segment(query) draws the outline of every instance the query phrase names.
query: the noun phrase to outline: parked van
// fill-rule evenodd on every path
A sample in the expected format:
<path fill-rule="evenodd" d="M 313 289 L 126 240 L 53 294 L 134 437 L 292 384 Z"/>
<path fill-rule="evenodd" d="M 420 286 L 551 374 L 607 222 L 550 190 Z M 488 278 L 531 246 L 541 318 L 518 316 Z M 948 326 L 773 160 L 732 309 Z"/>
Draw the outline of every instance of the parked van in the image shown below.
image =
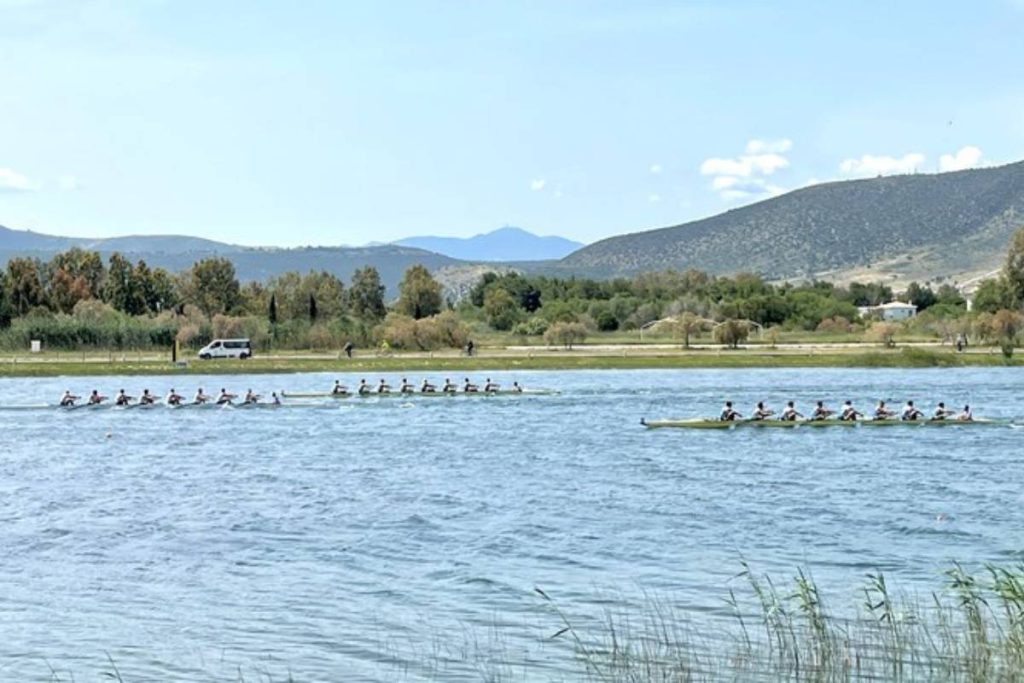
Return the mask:
<path fill-rule="evenodd" d="M 204 360 L 216 358 L 233 358 L 246 359 L 252 357 L 251 343 L 249 339 L 217 339 L 208 344 L 199 351 L 198 357 Z"/>

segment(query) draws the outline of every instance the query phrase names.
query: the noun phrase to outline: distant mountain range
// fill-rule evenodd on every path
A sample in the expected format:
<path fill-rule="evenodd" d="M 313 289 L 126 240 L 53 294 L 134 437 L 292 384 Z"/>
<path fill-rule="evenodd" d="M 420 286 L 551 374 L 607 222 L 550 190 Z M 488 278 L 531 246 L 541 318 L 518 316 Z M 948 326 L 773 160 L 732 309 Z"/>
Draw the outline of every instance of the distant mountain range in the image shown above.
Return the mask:
<path fill-rule="evenodd" d="M 835 182 L 808 187 L 704 219 L 672 227 L 617 236 L 572 251 L 578 244 L 559 238 L 538 237 L 518 228 L 505 228 L 467 239 L 426 237 L 406 239 L 399 243 L 364 247 L 252 248 L 182 236 L 132 236 L 98 240 L 52 236 L 0 227 L 0 265 L 14 255 L 49 259 L 55 252 L 77 246 L 99 251 L 106 256 L 115 251 L 173 271 L 183 270 L 200 258 L 220 255 L 231 259 L 241 280 L 263 280 L 287 271 L 327 270 L 347 281 L 356 268 L 375 265 L 392 296 L 405 269 L 419 263 L 452 279 L 454 290 L 464 286 L 465 277 L 485 269 L 510 267 L 530 273 L 569 276 L 611 277 L 655 270 L 696 268 L 718 274 L 755 271 L 771 279 L 810 278 L 881 280 L 897 285 L 911 281 L 964 280 L 1000 267 L 1012 232 L 1024 224 L 1024 161 L 1009 165 L 932 175 L 910 175 Z"/>
<path fill-rule="evenodd" d="M 559 260 L 585 245 L 581 243 L 555 236 L 538 236 L 525 230 L 514 227 L 504 227 L 493 231 L 468 238 L 423 236 L 398 240 L 395 244 L 418 248 L 471 262 L 493 262 Z"/>
<path fill-rule="evenodd" d="M 821 276 L 839 279 L 885 279 L 893 281 L 957 279 L 999 267 L 1014 229 L 1024 226 L 1024 161 L 1004 166 L 930 175 L 907 175 L 826 183 L 801 189 L 701 220 L 667 228 L 612 237 L 580 249 L 556 264 L 559 271 L 607 277 L 654 270 L 695 268 L 715 273 L 756 272 L 774 279 Z"/>

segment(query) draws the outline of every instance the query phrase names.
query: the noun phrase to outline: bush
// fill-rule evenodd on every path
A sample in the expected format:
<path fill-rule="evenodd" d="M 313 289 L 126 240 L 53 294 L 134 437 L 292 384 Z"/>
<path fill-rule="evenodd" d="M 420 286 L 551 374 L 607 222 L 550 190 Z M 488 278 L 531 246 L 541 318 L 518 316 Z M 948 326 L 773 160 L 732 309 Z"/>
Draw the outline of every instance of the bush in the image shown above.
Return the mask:
<path fill-rule="evenodd" d="M 514 334 L 528 336 L 539 336 L 544 334 L 549 327 L 548 321 L 542 317 L 538 316 L 534 316 L 527 320 L 516 325 L 512 330 Z"/>
<path fill-rule="evenodd" d="M 557 344 L 563 345 L 567 350 L 571 350 L 574 344 L 581 343 L 586 339 L 587 333 L 587 327 L 581 323 L 571 322 L 556 322 L 551 325 L 544 334 L 545 342 L 550 345 Z"/>

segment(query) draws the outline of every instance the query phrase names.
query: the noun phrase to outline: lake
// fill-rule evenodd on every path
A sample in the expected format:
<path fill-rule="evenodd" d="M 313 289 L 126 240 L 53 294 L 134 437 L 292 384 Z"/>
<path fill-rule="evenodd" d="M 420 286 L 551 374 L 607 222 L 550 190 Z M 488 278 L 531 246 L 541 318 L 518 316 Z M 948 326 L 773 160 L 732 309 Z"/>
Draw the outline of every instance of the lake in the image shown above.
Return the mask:
<path fill-rule="evenodd" d="M 491 676 L 528 680 L 573 680 L 581 675 L 563 640 L 548 638 L 563 625 L 534 588 L 541 587 L 567 615 L 583 623 L 657 595 L 701 625 L 727 621 L 724 599 L 744 561 L 783 580 L 805 567 L 821 585 L 856 608 L 866 573 L 880 569 L 900 590 L 931 592 L 951 562 L 1013 564 L 1024 557 L 1024 430 L 1014 427 L 692 431 L 643 429 L 638 419 L 714 415 L 728 397 L 744 412 L 762 398 L 778 410 L 788 398 L 807 410 L 819 397 L 835 407 L 849 397 L 864 411 L 880 397 L 899 405 L 909 397 L 929 412 L 939 399 L 956 408 L 970 402 L 977 416 L 1023 419 L 1024 368 L 916 370 L 706 370 L 489 373 L 500 382 L 562 390 L 559 395 L 487 398 L 347 400 L 278 410 L 6 410 L 1 407 L 55 402 L 66 387 L 78 393 L 177 389 L 190 396 L 196 389 L 328 391 L 335 375 L 0 379 L 0 679 L 93 680 L 114 666 L 128 680 L 284 680 L 477 680 Z"/>

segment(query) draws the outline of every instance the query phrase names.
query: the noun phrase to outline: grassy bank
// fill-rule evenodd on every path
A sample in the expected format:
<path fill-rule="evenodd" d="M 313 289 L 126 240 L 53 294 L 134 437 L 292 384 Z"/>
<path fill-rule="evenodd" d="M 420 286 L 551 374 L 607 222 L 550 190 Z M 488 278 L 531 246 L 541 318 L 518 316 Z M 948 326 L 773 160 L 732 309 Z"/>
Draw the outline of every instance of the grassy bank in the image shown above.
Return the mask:
<path fill-rule="evenodd" d="M 0 355 L 0 377 L 88 376 L 93 375 L 257 374 L 313 372 L 364 373 L 391 372 L 425 372 L 507 370 L 776 368 L 797 367 L 850 367 L 910 368 L 1024 365 L 1020 357 L 1009 360 L 989 349 L 960 354 L 943 347 L 906 347 L 901 349 L 865 348 L 860 345 L 842 348 L 802 346 L 798 348 L 751 347 L 733 350 L 711 349 L 698 350 L 660 349 L 639 346 L 590 348 L 583 346 L 571 351 L 560 350 L 486 349 L 471 358 L 454 352 L 402 353 L 386 356 L 358 355 L 350 360 L 335 354 L 286 354 L 262 356 L 247 360 L 190 361 L 175 366 L 164 354 L 123 352 L 105 353 L 53 353 L 37 355 Z"/>

